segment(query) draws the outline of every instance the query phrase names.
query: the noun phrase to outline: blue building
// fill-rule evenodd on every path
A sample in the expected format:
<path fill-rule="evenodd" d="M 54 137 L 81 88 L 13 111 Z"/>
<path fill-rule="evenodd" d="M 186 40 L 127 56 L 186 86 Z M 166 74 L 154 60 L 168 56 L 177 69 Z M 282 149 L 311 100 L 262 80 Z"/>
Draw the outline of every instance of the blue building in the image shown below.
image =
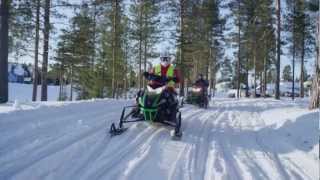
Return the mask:
<path fill-rule="evenodd" d="M 25 64 L 11 63 L 9 61 L 8 68 L 8 78 L 9 82 L 20 83 L 31 83 L 32 77 L 32 70 L 31 66 L 29 66 Z"/>

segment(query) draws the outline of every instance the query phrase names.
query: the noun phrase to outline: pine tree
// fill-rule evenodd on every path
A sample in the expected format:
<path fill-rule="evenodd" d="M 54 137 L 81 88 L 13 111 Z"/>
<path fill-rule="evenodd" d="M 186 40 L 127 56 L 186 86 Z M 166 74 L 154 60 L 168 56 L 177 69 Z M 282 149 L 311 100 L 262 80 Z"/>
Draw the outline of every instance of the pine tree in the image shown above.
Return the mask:
<path fill-rule="evenodd" d="M 129 11 L 130 11 L 129 17 L 131 21 L 131 28 L 130 30 L 131 34 L 131 38 L 134 42 L 134 46 L 133 53 L 137 59 L 139 75 L 138 76 L 138 89 L 145 87 L 145 81 L 143 81 L 141 75 L 142 71 L 147 71 L 147 64 L 149 59 L 155 56 L 154 47 L 157 42 L 158 42 L 160 33 L 159 29 L 160 19 L 159 12 L 160 14 L 160 3 L 151 1 L 135 1 L 130 7 Z"/>
<path fill-rule="evenodd" d="M 9 52 L 10 56 L 13 56 L 17 61 L 21 56 L 28 55 L 29 55 L 29 49 L 31 44 L 29 43 L 33 38 L 34 37 L 29 35 L 31 35 L 34 28 L 33 17 L 34 16 L 33 9 L 35 8 L 35 4 L 34 0 L 22 0 L 18 1 L 14 0 L 10 0 L 11 2 L 9 22 L 10 26 L 9 27 Z"/>

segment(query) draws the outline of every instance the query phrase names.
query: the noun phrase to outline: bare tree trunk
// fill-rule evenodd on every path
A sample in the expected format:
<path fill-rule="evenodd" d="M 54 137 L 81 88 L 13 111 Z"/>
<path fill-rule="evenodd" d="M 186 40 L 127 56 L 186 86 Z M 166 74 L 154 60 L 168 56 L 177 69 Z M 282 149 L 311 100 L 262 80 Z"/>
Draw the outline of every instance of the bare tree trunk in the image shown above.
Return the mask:
<path fill-rule="evenodd" d="M 50 0 L 45 0 L 45 5 L 44 24 L 44 41 L 43 54 L 42 73 L 42 77 L 41 96 L 41 101 L 47 101 L 47 72 L 48 64 L 49 46 L 49 40 L 50 22 Z"/>
<path fill-rule="evenodd" d="M 300 77 L 300 97 L 303 98 L 304 96 L 304 79 L 305 81 L 304 72 L 305 74 L 304 69 L 304 63 L 305 47 L 305 34 L 303 31 L 302 38 L 302 44 L 301 49 L 302 47 L 301 58 L 301 62 Z M 304 30 L 304 27 L 303 28 Z"/>
<path fill-rule="evenodd" d="M 142 30 L 143 24 L 142 24 L 143 19 L 142 15 L 143 5 L 143 1 L 139 2 L 139 30 L 140 28 L 139 37 L 139 65 L 138 82 L 138 88 L 139 90 L 142 89 L 143 85 L 142 72 L 142 39 L 143 41 L 142 34 Z"/>
<path fill-rule="evenodd" d="M 73 99 L 73 66 L 71 63 L 71 68 L 70 72 L 71 70 L 70 75 L 70 97 L 69 101 L 72 101 Z"/>
<path fill-rule="evenodd" d="M 295 94 L 295 40 L 292 41 L 294 41 L 293 44 L 293 52 L 292 67 L 293 70 L 292 71 L 292 99 L 293 101 L 295 97 L 294 92 Z"/>
<path fill-rule="evenodd" d="M 317 56 L 315 66 L 316 64 L 316 70 L 312 85 L 312 91 L 310 103 L 309 107 L 310 109 L 319 108 L 320 100 L 320 47 L 319 43 L 320 39 L 320 14 L 318 13 L 317 31 L 317 35 L 316 39 L 317 45 L 317 51 L 316 49 Z"/>
<path fill-rule="evenodd" d="M 248 67 L 249 63 L 249 59 L 247 57 L 246 60 L 246 90 L 245 94 L 247 94 L 244 96 L 249 97 L 249 68 Z"/>
<path fill-rule="evenodd" d="M 280 65 L 281 57 L 280 59 L 281 47 L 281 0 L 276 0 L 277 12 L 277 53 L 276 70 L 276 75 L 275 92 L 275 99 L 280 99 Z"/>
<path fill-rule="evenodd" d="M 116 43 L 117 37 L 116 39 L 117 33 L 117 22 L 116 24 L 117 16 L 118 4 L 118 0 L 113 0 L 113 33 L 113 37 L 112 58 L 112 98 L 115 98 L 116 90 L 116 78 L 115 74 L 116 66 L 116 47 L 117 41 Z"/>
<path fill-rule="evenodd" d="M 256 45 L 254 48 L 254 52 L 252 53 L 254 53 L 253 57 L 254 71 L 254 93 L 253 97 L 256 98 L 257 90 L 256 92 L 257 84 L 257 80 L 256 76 L 257 78 L 256 69 L 256 53 L 257 49 L 256 51 Z M 254 39 L 255 39 L 255 35 L 254 34 Z M 255 40 L 253 41 L 256 42 Z"/>
<path fill-rule="evenodd" d="M 145 39 L 144 46 L 144 70 L 146 73 L 147 69 L 147 39 Z M 146 81 L 144 78 L 143 83 L 143 88 L 147 87 L 146 86 Z"/>
<path fill-rule="evenodd" d="M 37 0 L 36 18 L 36 29 L 35 46 L 35 56 L 34 61 L 33 78 L 33 86 L 32 101 L 36 101 L 37 99 L 37 95 L 38 79 L 38 64 L 39 40 L 40 21 L 40 9 L 41 3 L 40 5 L 40 0 Z"/>
<path fill-rule="evenodd" d="M 65 98 L 63 97 L 64 95 L 64 89 L 63 85 L 64 87 L 63 78 L 63 64 L 60 65 L 59 80 L 59 88 L 60 86 L 59 91 L 59 101 L 61 101 Z"/>
<path fill-rule="evenodd" d="M 91 69 L 92 73 L 94 72 L 95 62 L 95 58 L 96 52 L 95 48 L 96 40 L 96 31 L 97 27 L 96 29 L 97 24 L 96 26 L 97 22 L 96 24 L 97 19 L 96 21 L 97 17 L 97 2 L 94 2 L 93 5 L 94 12 L 92 13 L 94 13 L 93 16 L 93 53 L 91 59 L 92 57 L 91 62 Z"/>
<path fill-rule="evenodd" d="M 1 27 L 0 32 L 0 103 L 6 103 L 8 100 L 8 36 L 9 22 L 8 24 L 9 18 L 9 12 L 11 0 L 1 0 L 0 13 L 0 18 L 1 22 L 0 27 Z"/>
<path fill-rule="evenodd" d="M 262 85 L 263 89 L 263 97 L 266 97 L 267 83 L 267 67 L 268 51 L 267 43 L 266 41 L 268 40 L 265 40 L 265 56 L 263 66 L 264 70 L 263 71 L 263 87 Z"/>
<path fill-rule="evenodd" d="M 184 96 L 185 92 L 184 93 L 185 83 L 184 85 L 185 81 L 184 75 L 185 77 L 184 62 L 184 20 L 185 4 L 185 0 L 180 0 L 180 9 L 179 13 L 180 19 L 180 48 L 179 53 L 180 59 L 179 57 L 180 62 L 179 62 L 181 73 L 180 90 L 180 96 Z"/>
<path fill-rule="evenodd" d="M 295 62 L 296 48 L 295 33 L 295 17 L 293 17 L 292 33 L 293 43 L 293 49 L 292 70 L 293 68 L 292 73 L 292 100 L 294 100 L 295 96 Z M 295 14 L 295 2 L 293 2 L 293 14 Z"/>
<path fill-rule="evenodd" d="M 237 70 L 237 98 L 240 98 L 240 72 L 241 66 L 240 68 L 241 64 L 241 49 L 240 51 L 241 47 L 241 27 L 240 16 L 238 18 L 238 53 Z M 240 5 L 240 1 L 238 1 L 238 10 L 240 15 L 240 10 L 241 9 Z"/>
<path fill-rule="evenodd" d="M 213 60 L 214 62 L 213 58 L 213 54 L 212 50 L 213 52 L 211 45 L 209 48 L 209 59 L 208 63 L 209 61 L 208 68 L 208 80 L 210 89 L 209 90 L 209 94 L 211 94 L 213 86 L 213 64 L 214 64 Z"/>

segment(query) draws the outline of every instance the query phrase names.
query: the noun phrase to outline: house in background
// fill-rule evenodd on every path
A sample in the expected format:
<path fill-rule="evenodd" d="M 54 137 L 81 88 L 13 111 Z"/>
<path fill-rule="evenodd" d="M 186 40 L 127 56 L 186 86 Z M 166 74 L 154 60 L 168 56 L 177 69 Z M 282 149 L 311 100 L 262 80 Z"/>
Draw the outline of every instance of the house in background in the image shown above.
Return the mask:
<path fill-rule="evenodd" d="M 14 63 L 10 63 L 9 61 L 8 68 L 8 78 L 9 82 L 18 83 L 31 83 L 32 81 L 32 66 L 30 65 Z"/>

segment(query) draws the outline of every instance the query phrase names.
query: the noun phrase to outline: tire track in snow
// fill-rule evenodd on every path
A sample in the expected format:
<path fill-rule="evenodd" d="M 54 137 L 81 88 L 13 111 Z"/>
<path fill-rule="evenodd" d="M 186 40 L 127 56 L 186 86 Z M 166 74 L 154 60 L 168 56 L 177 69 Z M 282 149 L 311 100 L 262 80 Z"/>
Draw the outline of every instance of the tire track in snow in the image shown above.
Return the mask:
<path fill-rule="evenodd" d="M 212 111 L 207 114 L 210 116 L 204 117 L 205 121 L 203 125 L 203 129 L 200 133 L 199 135 L 200 139 L 195 143 L 195 156 L 192 157 L 194 158 L 191 162 L 193 161 L 193 170 L 195 171 L 193 174 L 193 178 L 191 179 L 204 179 L 205 175 L 208 170 L 206 165 L 207 165 L 210 143 L 212 138 L 210 135 L 212 134 L 212 127 L 213 121 L 214 121 L 220 117 L 223 113 L 224 109 L 222 108 L 218 108 L 218 110 L 213 112 Z"/>
<path fill-rule="evenodd" d="M 15 160 L 15 159 L 19 159 L 29 155 L 31 153 L 33 153 L 34 149 L 44 148 L 52 142 L 54 142 L 67 136 L 70 135 L 70 131 L 73 132 L 73 131 L 83 127 L 79 126 L 78 122 L 78 116 L 73 114 L 73 118 L 69 117 L 65 119 L 61 118 L 64 121 L 70 122 L 66 124 L 64 124 L 64 128 L 58 128 L 62 125 L 60 123 L 58 127 L 54 128 L 55 127 L 48 127 L 44 129 L 41 130 L 46 133 L 48 133 L 45 135 L 51 138 L 46 138 L 42 140 L 41 134 L 40 133 L 36 131 L 27 136 L 22 140 L 18 141 L 20 140 L 15 141 L 13 141 L 17 143 L 9 143 L 9 147 L 4 149 L 10 153 L 12 153 L 12 150 L 16 150 L 17 150 L 19 154 L 14 156 L 14 159 L 10 159 L 0 162 L 3 164 L 10 163 L 10 162 Z M 101 112 L 93 112 L 95 113 L 90 113 L 85 116 L 81 116 L 82 118 L 80 119 L 85 119 L 93 117 L 100 117 L 107 119 L 107 117 L 105 114 L 101 116 L 102 115 L 98 116 L 96 115 L 103 113 Z M 36 140 L 41 142 L 39 143 L 34 144 L 36 145 L 30 144 L 31 139 L 32 141 Z M 98 118 L 94 122 L 103 120 Z M 61 133 L 56 129 L 62 129 Z M 0 153 L 3 155 L 6 153 Z M 89 128 L 91 127 L 87 126 L 85 126 Z M 110 116 L 110 114 L 107 115 Z M 56 119 L 55 117 L 54 120 Z M 12 149 L 11 151 L 10 148 Z"/>
<path fill-rule="evenodd" d="M 130 131 L 123 134 L 122 138 L 117 137 L 109 138 L 108 139 L 108 143 L 102 142 L 105 140 L 100 140 L 98 139 L 90 152 L 85 154 L 85 158 L 84 158 L 79 162 L 79 166 L 73 166 L 73 168 L 69 169 L 64 173 L 62 173 L 64 178 L 67 177 L 66 179 L 80 179 L 81 174 L 90 168 L 94 168 L 95 163 L 96 163 L 101 156 L 107 151 L 109 154 L 113 154 L 117 152 L 119 147 L 120 148 L 126 143 L 130 140 L 131 136 L 139 131 L 139 129 L 135 127 L 135 129 Z M 112 144 L 112 151 L 108 150 L 109 146 L 108 146 L 111 142 Z M 109 136 L 109 134 L 104 134 L 105 136 Z M 134 126 L 129 127 L 132 129 L 133 127 Z"/>
<path fill-rule="evenodd" d="M 282 163 L 281 162 L 277 154 L 275 153 L 263 143 L 258 132 L 254 132 L 254 136 L 256 144 L 260 147 L 260 149 L 265 155 L 268 158 L 272 165 L 275 165 L 278 168 L 276 168 L 279 174 L 282 178 L 283 179 L 291 179 L 289 174 L 287 173 L 286 169 Z M 256 112 L 255 115 L 256 117 L 251 119 L 257 120 L 256 121 L 260 127 L 266 127 L 266 123 L 264 121 L 261 117 L 261 112 L 257 111 L 254 111 Z M 257 108 L 258 104 L 256 101 L 253 106 Z M 269 150 L 269 152 L 266 151 Z M 272 167 L 274 166 L 270 166 Z M 266 108 L 267 110 L 267 107 Z"/>
<path fill-rule="evenodd" d="M 147 156 L 149 156 L 152 152 L 157 151 L 159 147 L 157 144 L 160 142 L 160 146 L 161 145 L 165 143 L 164 138 L 168 138 L 168 134 L 165 133 L 164 128 L 162 128 L 158 130 L 162 132 L 164 133 L 162 133 L 156 137 L 155 137 L 153 133 L 153 137 L 147 139 L 146 143 L 142 144 L 141 148 L 140 146 L 133 154 L 134 154 L 131 158 L 130 156 L 126 158 L 127 160 L 126 166 L 122 166 L 124 167 L 124 171 L 118 179 L 123 180 L 141 179 L 140 177 L 136 178 L 137 175 L 139 175 L 139 169 L 143 169 L 148 163 L 146 163 Z M 153 154 L 152 158 L 156 159 L 158 159 L 154 157 L 158 157 L 157 156 Z M 143 176 L 145 176 L 147 172 L 143 172 Z M 156 177 L 158 175 L 154 174 L 155 178 Z"/>
<path fill-rule="evenodd" d="M 196 111 L 191 108 L 187 108 L 182 112 L 189 111 L 189 112 L 183 115 L 182 125 L 181 129 L 182 129 L 184 135 L 182 136 L 181 140 L 176 141 L 171 139 L 168 132 L 166 136 L 163 141 L 158 141 L 154 142 L 152 147 L 151 147 L 149 152 L 143 156 L 143 160 L 138 164 L 130 169 L 125 177 L 119 179 L 141 179 L 140 175 L 144 176 L 146 172 L 155 169 L 161 170 L 161 166 L 164 167 L 165 165 L 160 164 L 167 164 L 166 166 L 170 166 L 173 168 L 168 169 L 168 172 L 162 172 L 162 174 L 156 170 L 154 177 L 155 175 L 159 178 L 163 176 L 168 176 L 169 180 L 172 175 L 176 167 L 178 161 L 182 155 L 187 144 L 181 143 L 185 137 L 183 136 L 187 133 L 185 131 L 189 125 L 188 121 L 204 111 L 197 109 Z M 128 162 L 136 161 L 134 159 Z M 170 163 L 167 162 L 168 159 L 170 159 Z M 164 127 L 160 128 L 168 129 Z M 159 161 L 156 164 L 155 161 Z M 155 156 L 158 157 L 159 158 L 155 158 Z M 159 175 L 155 174 L 160 173 Z M 156 167 L 152 166 L 156 165 Z"/>
<path fill-rule="evenodd" d="M 101 164 L 97 164 L 97 166 L 92 168 L 88 174 L 79 175 L 82 177 L 79 179 L 85 179 L 89 180 L 96 179 L 94 180 L 100 179 L 106 174 L 110 171 L 116 170 L 115 166 L 116 167 L 120 166 L 122 161 L 124 161 L 127 157 L 126 155 L 131 153 L 134 152 L 136 152 L 139 147 L 145 143 L 158 136 L 163 129 L 157 129 L 150 127 L 148 127 L 142 132 L 137 135 L 133 141 L 132 141 L 128 144 L 123 144 L 123 149 L 119 151 L 116 152 L 110 156 L 108 152 L 106 159 L 102 158 L 99 160 L 104 162 Z M 145 140 L 146 137 L 148 137 L 146 142 Z M 133 153 L 133 157 L 136 155 Z"/>
<path fill-rule="evenodd" d="M 277 153 L 276 153 L 267 145 L 263 143 L 261 136 L 257 131 L 255 134 L 255 136 L 256 142 L 263 152 L 270 160 L 276 166 L 279 173 L 282 177 L 282 179 L 290 179 L 292 178 L 286 169 L 288 169 L 290 172 L 291 170 L 294 172 L 291 168 L 290 170 L 288 166 L 286 166 L 286 167 L 282 164 L 280 159 Z M 264 120 L 262 119 L 261 114 L 262 113 L 257 113 L 257 120 L 263 125 L 261 126 L 266 126 L 266 124 Z M 301 167 L 297 168 L 297 170 L 306 177 L 310 178 L 305 172 L 301 170 Z"/>
<path fill-rule="evenodd" d="M 230 135 L 230 134 L 232 130 L 229 124 L 233 121 L 229 119 L 230 115 L 230 111 L 225 111 L 228 109 L 228 105 L 223 107 L 224 110 L 221 115 L 217 118 L 216 122 L 213 127 L 215 130 L 214 134 L 213 132 L 214 139 L 216 143 L 217 154 L 222 156 L 221 157 L 225 163 L 226 170 L 225 171 L 227 177 L 223 177 L 223 179 L 227 178 L 228 179 L 241 179 L 241 171 L 237 164 L 237 162 L 234 158 L 228 147 L 226 143 L 229 140 L 223 135 Z M 218 132 L 221 131 L 223 132 Z"/>
<path fill-rule="evenodd" d="M 183 139 L 180 142 L 185 143 L 184 147 L 180 152 L 178 155 L 173 167 L 170 171 L 168 177 L 169 180 L 172 180 L 181 179 L 181 175 L 182 176 L 184 176 L 182 179 L 190 179 L 191 177 L 190 171 L 188 170 L 186 165 L 188 164 L 189 157 L 191 153 L 192 147 L 191 145 L 187 143 L 187 139 L 190 135 L 191 134 L 187 132 L 191 129 L 188 128 L 193 128 L 195 127 L 191 124 L 198 120 L 200 114 L 205 112 L 207 112 L 203 109 L 196 108 L 191 111 L 192 116 L 186 117 L 185 118 L 187 122 L 188 123 L 184 123 L 184 125 L 183 129 L 185 130 Z"/>
<path fill-rule="evenodd" d="M 206 155 L 208 154 L 208 150 L 204 143 L 209 143 L 211 127 L 207 125 L 218 116 L 221 111 L 218 107 L 214 107 L 217 108 L 213 111 L 210 111 L 211 108 L 206 110 L 201 109 L 200 113 L 193 116 L 193 118 L 188 118 L 187 126 L 191 128 L 186 128 L 185 135 L 181 141 L 187 144 L 183 150 L 181 157 L 180 155 L 176 162 L 176 167 L 171 171 L 169 175 L 169 179 L 182 179 L 186 180 L 195 179 L 201 179 L 204 175 L 200 173 L 206 171 L 205 163 L 206 159 Z M 203 112 L 200 116 L 198 115 Z"/>
<path fill-rule="evenodd" d="M 55 140 L 61 138 L 69 132 L 70 128 L 72 130 L 77 127 L 73 126 L 76 124 L 80 117 L 85 120 L 94 117 L 105 115 L 105 111 L 96 111 L 92 112 L 80 112 L 80 114 L 72 114 L 65 116 L 58 116 L 55 114 L 47 114 L 46 120 L 42 120 L 40 126 L 35 128 L 33 125 L 26 130 L 19 131 L 12 137 L 11 137 L 4 142 L 0 146 L 5 147 L 0 150 L 0 154 L 4 157 L 6 153 L 10 153 L 18 147 L 20 151 L 24 147 L 29 148 L 26 146 L 30 145 L 30 141 L 37 139 L 40 141 L 42 140 L 45 141 L 32 148 L 38 148 L 43 146 L 44 144 Z M 65 128 L 60 128 L 62 123 Z M 44 133 L 45 137 L 40 136 Z M 14 141 L 16 143 L 10 143 Z M 28 149 L 26 150 L 23 151 L 27 151 Z"/>
<path fill-rule="evenodd" d="M 136 151 L 137 152 L 140 151 L 141 148 L 139 148 L 140 144 L 139 144 L 134 146 L 131 148 L 136 148 L 134 147 L 138 148 L 132 152 L 133 155 L 129 155 L 129 157 L 122 157 L 128 161 L 122 160 L 120 160 L 120 162 L 116 163 L 124 167 L 129 163 L 129 165 L 131 161 L 130 169 L 126 171 L 127 174 L 131 174 L 136 168 L 139 168 L 144 165 L 146 161 L 140 161 L 150 155 L 149 151 L 152 150 L 154 150 L 154 147 L 151 147 L 148 151 L 144 151 L 145 153 L 137 159 L 136 159 L 134 155 Z M 147 128 L 153 128 L 151 129 L 165 131 L 167 135 L 165 138 L 166 139 L 170 138 L 168 130 L 165 126 L 156 127 L 149 125 L 151 126 Z M 182 124 L 184 125 L 184 120 L 185 118 L 191 116 L 189 117 L 194 116 L 194 113 L 191 112 L 191 113 L 184 114 L 183 120 Z M 162 143 L 166 141 L 162 140 L 164 141 L 156 141 L 156 138 L 150 139 L 149 137 L 150 143 L 156 144 L 160 142 Z M 100 177 L 102 177 L 106 174 L 111 175 L 113 170 L 111 168 L 110 173 L 108 169 L 107 172 L 101 173 Z M 186 107 L 188 108 L 183 108 L 183 112 L 184 111 L 190 110 L 190 107 Z M 153 131 L 153 132 L 151 135 L 151 136 L 155 136 L 157 132 L 158 131 Z M 142 162 L 137 164 L 136 161 Z M 183 125 L 182 127 L 182 131 L 184 129 Z M 125 164 L 121 164 L 125 162 L 123 161 L 127 162 Z M 145 136 L 141 137 L 143 138 L 147 137 Z M 143 147 L 146 144 L 142 144 Z M 123 146 L 126 147 L 126 146 L 127 145 Z M 154 154 L 152 153 L 151 153 L 152 155 Z M 109 163 L 104 163 L 107 164 Z M 121 177 L 124 178 L 126 177 Z"/>
<path fill-rule="evenodd" d="M 88 137 L 98 133 L 99 129 L 100 130 L 106 129 L 105 128 L 103 120 L 108 116 L 102 116 L 100 120 L 101 120 L 102 123 L 96 125 L 90 129 L 86 131 L 82 132 L 78 134 L 68 134 L 71 136 L 61 140 L 62 139 L 57 139 L 38 149 L 36 149 L 30 154 L 24 158 L 23 159 L 19 158 L 17 158 L 17 159 L 2 165 L 0 171 L 0 179 L 7 179 L 29 168 L 33 165 L 42 160 L 67 148 L 72 145 L 84 140 Z"/>

